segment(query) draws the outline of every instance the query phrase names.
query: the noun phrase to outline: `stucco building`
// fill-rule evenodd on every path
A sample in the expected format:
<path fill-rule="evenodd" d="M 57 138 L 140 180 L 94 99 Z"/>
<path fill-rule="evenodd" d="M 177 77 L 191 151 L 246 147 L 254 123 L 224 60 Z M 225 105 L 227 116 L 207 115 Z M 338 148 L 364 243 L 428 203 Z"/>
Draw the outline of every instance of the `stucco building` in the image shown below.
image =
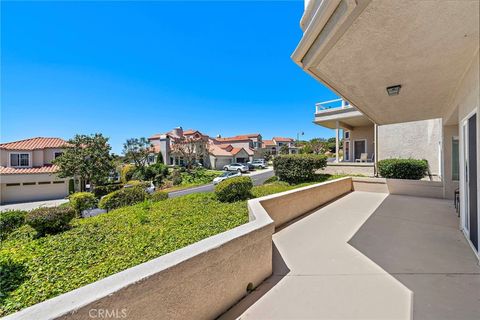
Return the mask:
<path fill-rule="evenodd" d="M 68 183 L 67 179 L 59 178 L 56 173 L 59 168 L 51 163 L 53 160 L 62 154 L 62 148 L 66 143 L 63 139 L 57 138 L 50 138 L 39 137 L 24 140 L 5 143 L 0 144 L 0 200 L 1 204 L 10 203 L 36 201 L 62 198 L 68 196 Z"/>
<path fill-rule="evenodd" d="M 339 139 L 343 139 L 343 157 L 336 153 L 334 162 L 328 164 L 327 171 L 331 173 L 356 173 L 368 175 L 375 175 L 376 163 L 380 160 L 392 158 L 403 158 L 424 159 L 428 161 L 431 176 L 435 179 L 440 179 L 442 174 L 442 118 L 431 119 L 392 124 L 377 125 L 354 106 L 342 99 L 328 101 L 317 103 L 314 122 L 319 125 L 336 131 L 337 147 L 339 144 Z"/>

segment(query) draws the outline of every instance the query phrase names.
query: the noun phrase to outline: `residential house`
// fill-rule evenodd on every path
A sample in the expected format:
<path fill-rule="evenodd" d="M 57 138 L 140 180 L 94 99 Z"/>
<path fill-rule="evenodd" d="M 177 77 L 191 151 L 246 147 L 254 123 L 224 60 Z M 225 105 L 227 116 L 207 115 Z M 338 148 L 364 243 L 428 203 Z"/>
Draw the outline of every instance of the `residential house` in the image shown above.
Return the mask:
<path fill-rule="evenodd" d="M 183 165 L 185 160 L 182 155 L 175 151 L 175 145 L 184 139 L 188 139 L 191 138 L 198 141 L 198 149 L 208 144 L 209 139 L 208 135 L 206 135 L 197 130 L 190 129 L 184 131 L 182 127 L 177 127 L 170 131 L 162 134 L 156 134 L 150 137 L 149 140 L 153 146 L 154 153 L 149 156 L 148 162 L 152 163 L 156 161 L 156 157 L 160 151 L 163 158 L 163 162 L 168 165 Z M 204 162 L 208 158 L 203 149 L 199 156 L 200 162 Z"/>
<path fill-rule="evenodd" d="M 0 200 L 1 204 L 10 203 L 47 200 L 63 198 L 68 195 L 68 180 L 63 178 L 59 178 L 56 174 L 58 167 L 52 164 L 53 160 L 62 154 L 62 148 L 66 143 L 63 139 L 57 138 L 52 138 L 38 137 L 28 139 L 0 144 Z"/>
<path fill-rule="evenodd" d="M 239 135 L 234 137 L 222 138 L 223 137 L 212 138 L 204 134 L 197 130 L 183 130 L 181 126 L 166 133 L 153 135 L 149 139 L 153 146 L 153 152 L 149 157 L 149 163 L 155 162 L 159 152 L 161 152 L 164 162 L 169 165 L 184 165 L 184 160 L 182 155 L 175 152 L 176 146 L 183 138 L 192 138 L 198 141 L 198 149 L 202 154 L 198 155 L 199 161 L 204 167 L 222 170 L 225 165 L 236 162 L 245 163 L 252 160 L 259 154 L 262 138 L 260 134 L 253 134 Z"/>
<path fill-rule="evenodd" d="M 370 176 L 375 175 L 376 164 L 379 160 L 391 158 L 404 158 L 425 159 L 429 162 L 430 175 L 436 179 L 441 179 L 442 171 L 441 153 L 442 149 L 442 119 L 432 119 L 392 124 L 377 125 L 349 102 L 342 99 L 336 99 L 316 104 L 314 123 L 326 128 L 335 129 L 337 147 L 343 138 L 343 158 L 338 157 L 340 152 L 336 152 L 335 161 L 328 164 L 326 171 L 330 173 L 355 173 Z"/>
<path fill-rule="evenodd" d="M 262 147 L 264 151 L 268 152 L 272 155 L 274 156 L 280 153 L 280 149 L 287 144 L 288 148 L 288 154 L 296 154 L 298 153 L 298 149 L 296 145 L 295 144 L 295 140 L 291 138 L 279 137 L 274 137 L 270 140 L 264 140 L 263 143 Z"/>

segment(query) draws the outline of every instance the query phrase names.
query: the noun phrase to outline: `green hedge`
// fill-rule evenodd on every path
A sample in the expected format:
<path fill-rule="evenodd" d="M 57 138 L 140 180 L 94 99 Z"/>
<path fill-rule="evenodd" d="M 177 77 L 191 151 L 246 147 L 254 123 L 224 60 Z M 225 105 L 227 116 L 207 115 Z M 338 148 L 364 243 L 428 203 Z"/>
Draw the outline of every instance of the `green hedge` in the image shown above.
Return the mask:
<path fill-rule="evenodd" d="M 278 177 L 277 176 L 273 176 L 265 180 L 263 184 L 266 185 L 264 184 L 268 184 L 278 181 Z"/>
<path fill-rule="evenodd" d="M 102 197 L 110 193 L 118 190 L 122 188 L 123 186 L 123 184 L 117 183 L 113 184 L 111 184 L 100 186 L 96 186 L 93 191 L 96 198 L 100 199 Z"/>
<path fill-rule="evenodd" d="M 95 208 L 98 202 L 98 201 L 94 194 L 90 192 L 76 192 L 78 193 L 71 194 L 69 197 L 70 205 L 75 211 L 78 217 L 81 217 L 82 211 L 90 209 Z"/>
<path fill-rule="evenodd" d="M 104 209 L 109 211 L 110 210 L 126 206 L 130 206 L 143 201 L 148 198 L 148 195 L 144 189 L 140 186 L 134 186 L 136 187 L 125 188 L 113 192 L 107 195 L 100 200 L 99 204 L 99 208 Z"/>
<path fill-rule="evenodd" d="M 319 169 L 325 168 L 327 163 L 327 157 L 323 155 L 305 154 L 299 154 L 295 155 L 281 155 L 276 157 L 273 162 L 275 173 L 279 180 L 285 181 L 289 183 L 298 183 L 313 180 L 315 177 L 315 172 Z"/>
<path fill-rule="evenodd" d="M 162 201 L 168 199 L 168 192 L 162 191 L 156 191 L 150 196 L 150 200 L 152 200 L 154 202 Z"/>
<path fill-rule="evenodd" d="M 407 159 L 386 159 L 378 162 L 378 170 L 380 175 L 385 178 L 400 179 L 420 180 L 426 175 L 428 174 L 428 168 L 429 168 L 427 160 Z"/>
<path fill-rule="evenodd" d="M 18 210 L 9 210 L 0 212 L 0 239 L 4 239 L 7 235 L 17 228 L 23 225 L 25 221 L 25 217 L 27 213 L 26 211 Z"/>
<path fill-rule="evenodd" d="M 238 201 L 245 200 L 251 197 L 251 191 L 253 187 L 252 180 L 248 177 L 243 176 L 241 177 L 237 177 L 222 181 L 215 188 L 215 193 L 219 201 L 224 202 L 233 202 Z"/>
<path fill-rule="evenodd" d="M 25 219 L 26 223 L 36 230 L 39 235 L 42 236 L 46 234 L 54 234 L 68 229 L 70 221 L 75 217 L 75 211 L 70 207 L 43 207 L 31 211 L 27 214 Z"/>

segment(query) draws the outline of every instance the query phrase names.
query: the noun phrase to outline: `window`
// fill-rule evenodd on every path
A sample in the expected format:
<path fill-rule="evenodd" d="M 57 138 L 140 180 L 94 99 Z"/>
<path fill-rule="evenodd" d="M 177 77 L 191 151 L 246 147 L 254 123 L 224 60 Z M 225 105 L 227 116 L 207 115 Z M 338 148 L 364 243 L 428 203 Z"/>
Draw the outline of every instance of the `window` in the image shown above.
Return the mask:
<path fill-rule="evenodd" d="M 453 137 L 452 140 L 452 180 L 457 181 L 459 180 L 459 142 L 457 137 Z"/>
<path fill-rule="evenodd" d="M 148 160 L 147 160 L 149 164 L 154 163 L 155 161 L 155 156 L 153 155 L 149 155 L 148 158 Z"/>
<path fill-rule="evenodd" d="M 24 181 L 23 186 L 32 185 L 36 185 L 36 182 L 25 182 Z"/>
<path fill-rule="evenodd" d="M 64 181 L 53 181 L 53 184 L 63 184 L 66 182 Z"/>
<path fill-rule="evenodd" d="M 49 181 L 45 181 L 43 182 L 38 182 L 39 185 L 50 184 L 52 183 Z"/>
<path fill-rule="evenodd" d="M 16 186 L 20 186 L 20 183 L 7 183 L 6 185 L 7 187 Z"/>
<path fill-rule="evenodd" d="M 350 132 L 349 131 L 345 131 L 344 134 L 344 138 L 346 139 L 350 139 Z"/>
<path fill-rule="evenodd" d="M 59 157 L 64 153 L 62 152 L 55 152 L 54 155 L 54 159 L 58 158 Z"/>
<path fill-rule="evenodd" d="M 28 167 L 30 164 L 30 154 L 26 153 L 11 153 L 10 156 L 10 165 L 13 167 Z"/>

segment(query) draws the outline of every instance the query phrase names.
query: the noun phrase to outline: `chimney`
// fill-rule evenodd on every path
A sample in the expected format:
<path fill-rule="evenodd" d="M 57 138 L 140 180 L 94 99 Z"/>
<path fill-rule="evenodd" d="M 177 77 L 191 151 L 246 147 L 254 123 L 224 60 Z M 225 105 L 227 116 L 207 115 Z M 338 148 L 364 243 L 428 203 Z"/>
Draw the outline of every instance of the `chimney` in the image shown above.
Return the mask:
<path fill-rule="evenodd" d="M 183 129 L 180 125 L 179 127 L 176 127 L 173 131 L 176 136 L 181 137 L 183 136 Z"/>

